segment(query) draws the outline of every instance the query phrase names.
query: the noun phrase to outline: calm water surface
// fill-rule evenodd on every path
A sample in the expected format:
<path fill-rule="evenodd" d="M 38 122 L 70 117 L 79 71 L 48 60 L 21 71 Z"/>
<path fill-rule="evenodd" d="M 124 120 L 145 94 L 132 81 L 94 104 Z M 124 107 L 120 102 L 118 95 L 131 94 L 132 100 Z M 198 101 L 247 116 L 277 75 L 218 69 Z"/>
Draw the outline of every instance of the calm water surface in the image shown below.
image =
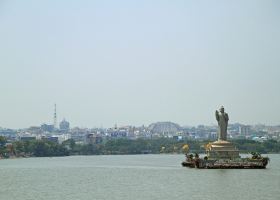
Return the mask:
<path fill-rule="evenodd" d="M 280 200 L 280 155 L 269 155 L 271 161 L 266 169 L 227 169 L 205 170 L 183 168 L 180 164 L 184 159 L 184 155 L 123 155 L 121 156 L 77 156 L 54 158 L 28 158 L 0 160 L 0 200 L 104 200 L 138 200 L 155 200 L 159 199 L 164 200 L 179 199 L 236 200 L 240 199 L 245 200 Z"/>

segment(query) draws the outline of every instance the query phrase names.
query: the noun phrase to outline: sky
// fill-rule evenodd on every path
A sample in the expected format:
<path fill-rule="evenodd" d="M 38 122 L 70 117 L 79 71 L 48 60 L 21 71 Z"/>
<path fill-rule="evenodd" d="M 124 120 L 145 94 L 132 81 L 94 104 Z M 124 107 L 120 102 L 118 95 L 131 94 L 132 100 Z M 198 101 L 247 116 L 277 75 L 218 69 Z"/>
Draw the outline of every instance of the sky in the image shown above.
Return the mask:
<path fill-rule="evenodd" d="M 159 121 L 171 121 L 183 125 L 216 124 L 214 113 L 222 104 L 229 115 L 230 123 L 256 124 L 263 123 L 270 125 L 280 125 L 280 4 L 278 0 L 211 0 L 144 0 L 140 1 L 120 0 L 101 0 L 97 1 L 83 0 L 40 0 L 0 0 L 0 127 L 13 128 L 22 128 L 39 125 L 43 123 L 53 123 L 54 104 L 57 104 L 58 122 L 64 118 L 69 121 L 71 126 L 90 127 L 108 127 L 128 125 L 140 126 Z"/>

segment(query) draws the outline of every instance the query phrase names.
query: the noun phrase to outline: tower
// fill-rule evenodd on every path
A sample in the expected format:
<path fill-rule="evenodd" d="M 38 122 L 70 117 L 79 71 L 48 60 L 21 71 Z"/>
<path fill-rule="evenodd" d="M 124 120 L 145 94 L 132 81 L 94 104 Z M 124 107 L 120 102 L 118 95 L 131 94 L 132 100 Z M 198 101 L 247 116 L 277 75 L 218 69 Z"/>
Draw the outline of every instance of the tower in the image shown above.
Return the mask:
<path fill-rule="evenodd" d="M 54 104 L 54 119 L 52 120 L 54 120 L 53 124 L 54 128 L 57 128 L 57 119 L 56 108 L 56 104 Z"/>

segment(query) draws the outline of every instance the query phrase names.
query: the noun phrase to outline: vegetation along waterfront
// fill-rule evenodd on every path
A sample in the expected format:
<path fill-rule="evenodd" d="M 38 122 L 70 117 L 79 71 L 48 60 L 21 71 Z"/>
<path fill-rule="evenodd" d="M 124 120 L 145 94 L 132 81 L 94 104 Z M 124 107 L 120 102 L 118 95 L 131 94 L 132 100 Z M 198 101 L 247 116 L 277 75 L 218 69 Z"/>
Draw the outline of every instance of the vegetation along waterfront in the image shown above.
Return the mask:
<path fill-rule="evenodd" d="M 188 144 L 190 152 L 204 153 L 205 151 L 204 145 L 212 141 L 182 140 L 178 140 L 166 138 L 154 139 L 138 139 L 134 140 L 124 139 L 117 139 L 105 141 L 99 144 L 78 144 L 72 139 L 66 141 L 60 144 L 54 142 L 41 140 L 21 141 L 17 141 L 12 143 L 8 143 L 5 137 L 0 137 L 0 158 L 19 157 L 41 157 L 58 156 L 81 155 L 111 155 L 134 154 L 142 154 L 149 153 L 153 154 L 166 153 L 184 153 L 184 145 Z M 261 142 L 241 139 L 243 140 L 231 140 L 232 143 L 239 149 L 241 153 L 255 152 L 264 153 L 280 153 L 280 141 L 272 140 Z"/>

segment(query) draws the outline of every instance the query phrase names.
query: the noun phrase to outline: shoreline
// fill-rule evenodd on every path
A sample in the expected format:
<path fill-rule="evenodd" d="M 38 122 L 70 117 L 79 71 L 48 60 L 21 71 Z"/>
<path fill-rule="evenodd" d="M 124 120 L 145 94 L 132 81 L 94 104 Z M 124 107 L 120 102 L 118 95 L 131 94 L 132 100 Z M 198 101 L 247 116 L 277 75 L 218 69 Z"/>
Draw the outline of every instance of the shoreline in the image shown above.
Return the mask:
<path fill-rule="evenodd" d="M 186 155 L 183 153 L 157 153 L 139 154 L 141 153 L 137 154 L 137 153 L 135 154 L 89 154 L 76 154 L 61 156 L 19 156 L 1 157 L 0 155 L 0 160 L 16 159 L 27 158 L 53 158 L 63 157 L 86 156 L 122 156 L 145 155 Z M 261 154 L 264 155 L 280 155 L 280 153 L 264 153 L 266 154 Z M 241 158 L 248 158 L 243 156 L 247 155 L 252 155 L 249 153 L 242 153 L 240 154 L 244 157 Z M 202 156 L 207 154 L 205 154 L 205 153 L 201 153 Z"/>

